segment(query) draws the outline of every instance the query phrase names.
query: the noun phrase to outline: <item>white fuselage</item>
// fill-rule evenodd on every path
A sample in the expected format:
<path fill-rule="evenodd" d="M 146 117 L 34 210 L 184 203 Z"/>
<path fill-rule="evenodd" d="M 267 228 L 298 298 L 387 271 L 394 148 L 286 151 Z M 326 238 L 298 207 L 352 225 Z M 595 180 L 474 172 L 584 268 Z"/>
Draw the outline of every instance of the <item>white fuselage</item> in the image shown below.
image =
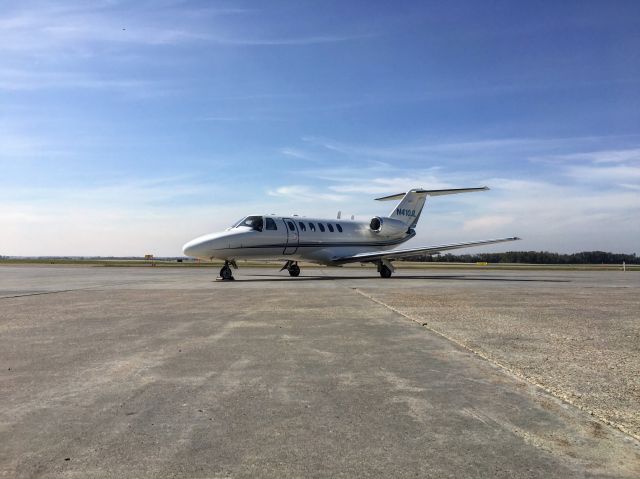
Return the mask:
<path fill-rule="evenodd" d="M 410 227 L 405 230 L 388 234 L 371 230 L 369 222 L 314 218 L 295 216 L 286 217 L 271 215 L 254 215 L 244 220 L 252 218 L 262 222 L 259 228 L 242 222 L 221 232 L 201 236 L 185 244 L 183 251 L 185 255 L 208 260 L 212 259 L 231 260 L 243 259 L 307 261 L 330 265 L 334 259 L 374 250 L 389 250 L 410 239 L 416 234 Z"/>

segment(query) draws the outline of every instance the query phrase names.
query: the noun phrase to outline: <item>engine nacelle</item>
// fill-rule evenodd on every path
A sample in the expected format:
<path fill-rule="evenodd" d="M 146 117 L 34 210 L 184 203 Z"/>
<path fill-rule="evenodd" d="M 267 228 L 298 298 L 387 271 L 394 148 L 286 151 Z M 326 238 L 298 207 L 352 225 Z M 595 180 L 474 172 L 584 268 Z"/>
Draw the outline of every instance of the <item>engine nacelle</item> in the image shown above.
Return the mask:
<path fill-rule="evenodd" d="M 373 217 L 370 222 L 370 229 L 374 232 L 381 235 L 386 236 L 390 236 L 402 234 L 408 230 L 408 226 L 403 222 L 395 219 L 384 217 Z"/>

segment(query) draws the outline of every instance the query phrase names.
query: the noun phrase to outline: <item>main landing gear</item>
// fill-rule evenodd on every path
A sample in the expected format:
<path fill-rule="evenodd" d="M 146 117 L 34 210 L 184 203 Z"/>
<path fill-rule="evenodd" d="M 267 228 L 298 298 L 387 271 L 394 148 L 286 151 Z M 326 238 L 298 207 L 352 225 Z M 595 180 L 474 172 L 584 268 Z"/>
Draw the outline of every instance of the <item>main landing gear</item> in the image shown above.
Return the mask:
<path fill-rule="evenodd" d="M 297 263 L 296 261 L 287 261 L 280 271 L 282 271 L 286 269 L 289 272 L 290 276 L 295 277 L 299 276 L 300 272 L 300 268 Z"/>
<path fill-rule="evenodd" d="M 382 278 L 389 278 L 392 276 L 392 272 L 387 266 L 383 265 L 379 270 L 379 273 Z"/>
<path fill-rule="evenodd" d="M 295 264 L 291 265 L 288 269 L 290 276 L 294 277 L 298 277 L 300 273 L 300 267 L 299 267 L 296 262 Z"/>
<path fill-rule="evenodd" d="M 219 274 L 219 278 L 224 281 L 229 281 L 234 279 L 230 265 L 232 265 L 232 264 L 237 268 L 234 263 L 227 261 L 226 260 L 224 265 L 221 269 Z"/>
<path fill-rule="evenodd" d="M 391 277 L 394 270 L 394 269 L 391 263 L 387 260 L 382 260 L 377 263 L 377 269 L 379 273 L 382 278 L 389 278 Z"/>

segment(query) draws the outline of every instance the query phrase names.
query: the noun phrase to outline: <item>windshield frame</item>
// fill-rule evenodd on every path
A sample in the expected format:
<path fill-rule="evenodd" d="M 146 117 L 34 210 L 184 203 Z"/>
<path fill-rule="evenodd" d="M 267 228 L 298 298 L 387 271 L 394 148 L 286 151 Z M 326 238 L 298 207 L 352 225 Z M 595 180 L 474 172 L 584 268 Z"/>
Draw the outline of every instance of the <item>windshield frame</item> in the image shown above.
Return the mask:
<path fill-rule="evenodd" d="M 254 231 L 262 232 L 264 228 L 264 217 L 260 215 L 250 215 L 245 217 L 235 224 L 232 228 L 239 228 L 244 227 L 249 228 Z"/>

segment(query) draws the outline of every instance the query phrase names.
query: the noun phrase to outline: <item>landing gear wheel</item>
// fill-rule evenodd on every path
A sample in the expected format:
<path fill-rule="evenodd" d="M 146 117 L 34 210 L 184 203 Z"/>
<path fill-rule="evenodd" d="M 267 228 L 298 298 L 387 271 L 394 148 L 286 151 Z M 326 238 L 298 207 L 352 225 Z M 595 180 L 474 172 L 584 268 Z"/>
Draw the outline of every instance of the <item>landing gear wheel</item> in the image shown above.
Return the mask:
<path fill-rule="evenodd" d="M 383 278 L 390 278 L 392 274 L 392 272 L 390 268 L 385 265 L 381 265 L 379 269 L 380 276 Z"/>
<path fill-rule="evenodd" d="M 232 270 L 228 264 L 225 264 L 220 271 L 220 278 L 223 280 L 233 280 Z"/>
<path fill-rule="evenodd" d="M 288 269 L 289 274 L 293 277 L 298 277 L 300 273 L 300 267 L 296 264 L 292 264 Z"/>

